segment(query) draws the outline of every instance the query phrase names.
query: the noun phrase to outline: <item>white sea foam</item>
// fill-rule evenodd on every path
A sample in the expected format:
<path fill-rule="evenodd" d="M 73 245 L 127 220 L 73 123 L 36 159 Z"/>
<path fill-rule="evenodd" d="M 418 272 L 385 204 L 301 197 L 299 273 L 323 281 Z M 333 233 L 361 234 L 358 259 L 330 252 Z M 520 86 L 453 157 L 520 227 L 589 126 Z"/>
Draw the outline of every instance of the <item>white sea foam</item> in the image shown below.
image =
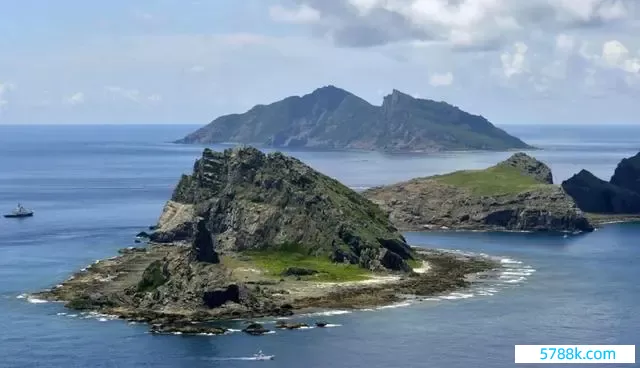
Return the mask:
<path fill-rule="evenodd" d="M 401 302 L 403 303 L 399 303 L 383 306 L 378 307 L 375 309 L 379 310 L 388 309 L 392 309 L 410 306 L 412 304 L 409 302 Z"/>
<path fill-rule="evenodd" d="M 351 313 L 350 311 L 342 310 L 331 310 L 329 311 L 317 312 L 308 314 L 305 316 L 330 316 L 347 314 Z"/>
<path fill-rule="evenodd" d="M 232 333 L 236 332 L 240 332 L 243 330 L 237 329 L 229 329 L 226 331 Z"/>
<path fill-rule="evenodd" d="M 520 277 L 516 279 L 512 279 L 504 281 L 506 283 L 518 283 L 523 281 L 526 280 L 526 277 Z"/>
<path fill-rule="evenodd" d="M 343 325 L 339 324 L 328 324 L 324 326 L 328 328 L 336 327 L 340 327 Z"/>
<path fill-rule="evenodd" d="M 359 309 L 359 311 L 370 312 L 376 311 L 374 309 L 370 308 L 365 308 L 363 309 Z"/>
<path fill-rule="evenodd" d="M 273 331 L 269 331 L 264 334 L 274 334 L 277 332 Z"/>
<path fill-rule="evenodd" d="M 448 295 L 441 296 L 440 298 L 446 300 L 454 300 L 471 298 L 475 295 L 474 294 L 462 293 L 453 292 L 455 293 L 451 293 Z"/>
<path fill-rule="evenodd" d="M 39 299 L 32 297 L 27 297 L 27 300 L 29 303 L 36 304 L 48 303 L 48 301 L 40 299 Z"/>
<path fill-rule="evenodd" d="M 179 332 L 174 332 L 171 334 L 178 335 L 182 335 L 182 332 L 177 331 Z"/>
<path fill-rule="evenodd" d="M 522 264 L 522 262 L 520 261 L 515 260 L 508 258 L 504 258 L 499 261 L 503 264 Z"/>
<path fill-rule="evenodd" d="M 68 314 L 64 312 L 60 312 L 55 315 L 60 316 L 64 316 Z"/>
<path fill-rule="evenodd" d="M 23 299 L 27 298 L 27 294 L 21 294 L 16 297 L 18 299 Z"/>
<path fill-rule="evenodd" d="M 304 330 L 316 328 L 312 326 L 303 326 L 296 329 L 300 330 Z"/>
<path fill-rule="evenodd" d="M 72 318 L 78 317 L 78 315 L 76 314 L 68 314 L 67 317 Z"/>
<path fill-rule="evenodd" d="M 108 320 L 107 318 L 101 317 L 103 318 L 99 318 L 98 321 L 103 322 L 107 322 Z"/>

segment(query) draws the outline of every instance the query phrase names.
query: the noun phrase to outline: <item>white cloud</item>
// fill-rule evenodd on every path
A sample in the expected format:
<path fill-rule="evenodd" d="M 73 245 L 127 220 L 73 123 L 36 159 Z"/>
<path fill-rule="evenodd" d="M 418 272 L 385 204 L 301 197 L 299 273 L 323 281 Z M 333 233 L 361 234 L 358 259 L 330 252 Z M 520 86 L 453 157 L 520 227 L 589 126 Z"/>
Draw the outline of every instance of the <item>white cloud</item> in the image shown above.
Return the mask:
<path fill-rule="evenodd" d="M 528 50 L 528 46 L 522 42 L 516 42 L 514 45 L 514 52 L 504 51 L 500 57 L 502 64 L 503 72 L 506 77 L 510 78 L 515 75 L 522 74 L 528 71 L 526 63 L 526 55 Z"/>
<path fill-rule="evenodd" d="M 269 14 L 272 20 L 285 23 L 302 24 L 311 24 L 319 21 L 321 16 L 319 11 L 309 6 L 303 4 L 295 8 L 287 8 L 279 5 L 271 6 L 269 9 Z"/>
<path fill-rule="evenodd" d="M 156 93 L 151 95 L 147 98 L 149 102 L 156 103 L 162 101 L 162 97 L 161 95 Z"/>
<path fill-rule="evenodd" d="M 617 68 L 629 73 L 636 73 L 640 72 L 640 58 L 631 56 L 627 47 L 621 42 L 617 40 L 611 40 L 604 43 L 603 45 L 601 58 L 605 64 L 610 67 Z"/>
<path fill-rule="evenodd" d="M 120 87 L 114 86 L 109 86 L 104 88 L 111 93 L 118 96 L 134 102 L 138 102 L 140 99 L 140 91 L 136 89 L 128 89 Z"/>
<path fill-rule="evenodd" d="M 85 94 L 82 92 L 78 92 L 66 98 L 65 101 L 68 104 L 72 105 L 76 105 L 83 104 L 85 101 Z"/>
<path fill-rule="evenodd" d="M 557 35 L 556 40 L 556 48 L 558 51 L 565 52 L 570 52 L 574 50 L 575 42 L 574 37 L 562 33 Z"/>
<path fill-rule="evenodd" d="M 433 87 L 447 86 L 451 85 L 453 83 L 454 77 L 452 73 L 450 72 L 446 72 L 448 73 L 440 74 L 434 74 L 430 75 L 429 81 L 430 85 L 435 86 Z"/>

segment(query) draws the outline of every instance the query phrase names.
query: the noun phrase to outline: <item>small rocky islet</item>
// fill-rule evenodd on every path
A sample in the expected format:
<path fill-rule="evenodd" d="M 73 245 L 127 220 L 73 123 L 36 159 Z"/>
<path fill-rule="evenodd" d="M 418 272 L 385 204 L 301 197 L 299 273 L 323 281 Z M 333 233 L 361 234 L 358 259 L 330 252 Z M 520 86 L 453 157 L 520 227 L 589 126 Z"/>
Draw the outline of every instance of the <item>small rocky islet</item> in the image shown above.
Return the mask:
<path fill-rule="evenodd" d="M 551 171 L 546 165 L 521 152 L 486 170 L 465 171 L 414 180 L 357 193 L 295 159 L 280 153 L 266 154 L 254 148 L 244 146 L 219 152 L 205 149 L 190 175 L 183 175 L 151 233 L 141 232 L 138 237 L 150 240 L 145 247 L 123 249 L 118 256 L 98 262 L 75 274 L 61 285 L 37 294 L 39 298 L 62 301 L 70 308 L 114 315 L 126 320 L 149 323 L 152 333 L 223 334 L 229 330 L 216 325 L 218 321 L 234 319 L 255 320 L 263 317 L 284 316 L 321 309 L 344 308 L 352 309 L 369 308 L 403 301 L 408 296 L 429 296 L 470 286 L 470 275 L 499 268 L 498 263 L 486 258 L 410 247 L 399 231 L 413 229 L 588 232 L 594 230 L 589 218 L 562 186 L 554 185 Z M 259 323 L 250 323 L 242 331 L 258 336 L 270 331 Z M 295 329 L 309 326 L 298 322 L 281 322 L 275 328 Z M 327 326 L 327 321 L 316 321 L 317 328 Z"/>

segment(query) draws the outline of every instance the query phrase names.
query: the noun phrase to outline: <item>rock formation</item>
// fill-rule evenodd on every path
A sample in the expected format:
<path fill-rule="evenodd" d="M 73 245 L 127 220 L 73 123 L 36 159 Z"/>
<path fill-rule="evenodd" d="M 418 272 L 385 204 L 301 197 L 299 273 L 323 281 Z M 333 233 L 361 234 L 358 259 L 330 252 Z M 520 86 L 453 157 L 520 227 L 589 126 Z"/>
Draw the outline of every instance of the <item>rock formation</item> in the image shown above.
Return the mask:
<path fill-rule="evenodd" d="M 587 170 L 583 170 L 573 176 L 562 183 L 563 188 L 575 201 L 581 210 L 595 214 L 640 214 L 640 153 L 633 157 L 623 159 L 618 165 L 609 183 L 597 177 Z"/>
<path fill-rule="evenodd" d="M 391 269 L 409 271 L 406 260 L 412 259 L 412 252 L 402 236 L 377 206 L 335 180 L 317 172 L 296 159 L 277 153 L 267 155 L 252 147 L 241 147 L 218 152 L 206 149 L 195 165 L 193 174 L 183 176 L 161 218 L 158 229 L 152 236 L 153 240 L 160 242 L 191 241 L 199 261 L 216 262 L 213 247 L 222 251 L 237 251 L 275 249 L 292 245 L 305 249 L 309 255 L 331 258 L 336 262 L 356 264 L 371 270 Z"/>
<path fill-rule="evenodd" d="M 553 177 L 551 169 L 547 165 L 524 153 L 516 153 L 506 160 L 497 165 L 507 166 L 515 168 L 523 174 L 531 177 L 544 184 L 553 184 Z"/>
<path fill-rule="evenodd" d="M 216 119 L 208 125 L 177 141 L 177 143 L 193 143 L 204 144 L 230 142 L 256 144 L 272 147 L 306 147 L 322 149 L 346 149 L 392 151 L 488 150 L 524 149 L 530 147 L 519 139 L 494 126 L 482 116 L 472 115 L 446 103 L 414 98 L 396 90 L 384 98 L 382 106 L 375 106 L 349 92 L 333 86 L 326 86 L 301 97 L 295 96 L 267 105 L 259 105 L 244 113 L 223 116 Z"/>
<path fill-rule="evenodd" d="M 415 179 L 402 183 L 366 190 L 363 195 L 386 209 L 392 222 L 399 228 L 409 230 L 440 229 L 492 230 L 531 231 L 550 231 L 571 232 L 592 231 L 593 227 L 578 208 L 575 203 L 560 187 L 551 184 L 551 173 L 547 166 L 524 154 L 520 153 L 493 167 L 483 170 L 457 172 L 446 175 Z"/>
<path fill-rule="evenodd" d="M 623 159 L 618 165 L 610 181 L 611 184 L 621 187 L 634 192 L 640 194 L 640 152 L 632 157 Z"/>

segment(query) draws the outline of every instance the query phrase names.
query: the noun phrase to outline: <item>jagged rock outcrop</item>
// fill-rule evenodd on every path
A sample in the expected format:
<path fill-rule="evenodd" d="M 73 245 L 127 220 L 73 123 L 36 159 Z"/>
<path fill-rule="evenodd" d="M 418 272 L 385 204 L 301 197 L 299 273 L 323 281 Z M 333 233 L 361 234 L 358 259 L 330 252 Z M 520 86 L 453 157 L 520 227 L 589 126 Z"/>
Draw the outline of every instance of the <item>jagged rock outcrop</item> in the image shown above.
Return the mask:
<path fill-rule="evenodd" d="M 517 154 L 507 160 L 486 170 L 465 171 L 425 178 L 419 178 L 393 185 L 375 188 L 365 191 L 363 195 L 384 208 L 389 214 L 391 220 L 397 227 L 407 230 L 442 229 L 578 232 L 592 231 L 593 227 L 578 208 L 575 203 L 559 186 L 548 184 L 550 180 L 550 170 L 543 164 L 524 154 Z"/>
<path fill-rule="evenodd" d="M 618 165 L 610 182 L 602 180 L 586 170 L 581 171 L 562 183 L 563 188 L 575 201 L 581 210 L 596 214 L 640 214 L 640 153 L 633 157 L 623 159 Z"/>
<path fill-rule="evenodd" d="M 609 183 L 639 194 L 640 194 L 640 153 L 639 153 L 632 157 L 623 159 L 618 165 Z"/>
<path fill-rule="evenodd" d="M 271 147 L 306 147 L 322 149 L 342 149 L 398 151 L 483 150 L 501 150 L 530 148 L 526 143 L 496 127 L 483 117 L 467 113 L 447 103 L 415 98 L 396 90 L 384 98 L 382 106 L 375 106 L 349 92 L 333 86 L 325 86 L 301 97 L 293 96 L 268 105 L 259 105 L 242 114 L 235 114 L 219 117 L 208 125 L 177 141 L 177 143 L 193 143 L 204 144 L 230 142 L 265 145 Z"/>
<path fill-rule="evenodd" d="M 516 153 L 506 160 L 498 164 L 499 165 L 507 166 L 515 168 L 523 174 L 532 177 L 542 183 L 547 184 L 553 184 L 553 177 L 551 169 L 544 163 L 524 153 Z"/>
<path fill-rule="evenodd" d="M 406 260 L 412 259 L 412 251 L 402 236 L 377 206 L 340 183 L 312 169 L 298 160 L 279 153 L 265 154 L 252 147 L 240 147 L 217 153 L 206 148 L 202 157 L 196 162 L 193 174 L 183 176 L 161 218 L 158 229 L 151 239 L 168 242 L 188 240 L 195 244 L 206 244 L 209 250 L 209 239 L 220 251 L 240 251 L 262 249 L 275 249 L 292 245 L 304 249 L 309 255 L 329 257 L 335 261 L 356 264 L 371 270 L 391 269 L 409 271 Z M 177 213 L 190 214 L 176 221 Z M 197 228 L 190 233 L 184 229 Z"/>

